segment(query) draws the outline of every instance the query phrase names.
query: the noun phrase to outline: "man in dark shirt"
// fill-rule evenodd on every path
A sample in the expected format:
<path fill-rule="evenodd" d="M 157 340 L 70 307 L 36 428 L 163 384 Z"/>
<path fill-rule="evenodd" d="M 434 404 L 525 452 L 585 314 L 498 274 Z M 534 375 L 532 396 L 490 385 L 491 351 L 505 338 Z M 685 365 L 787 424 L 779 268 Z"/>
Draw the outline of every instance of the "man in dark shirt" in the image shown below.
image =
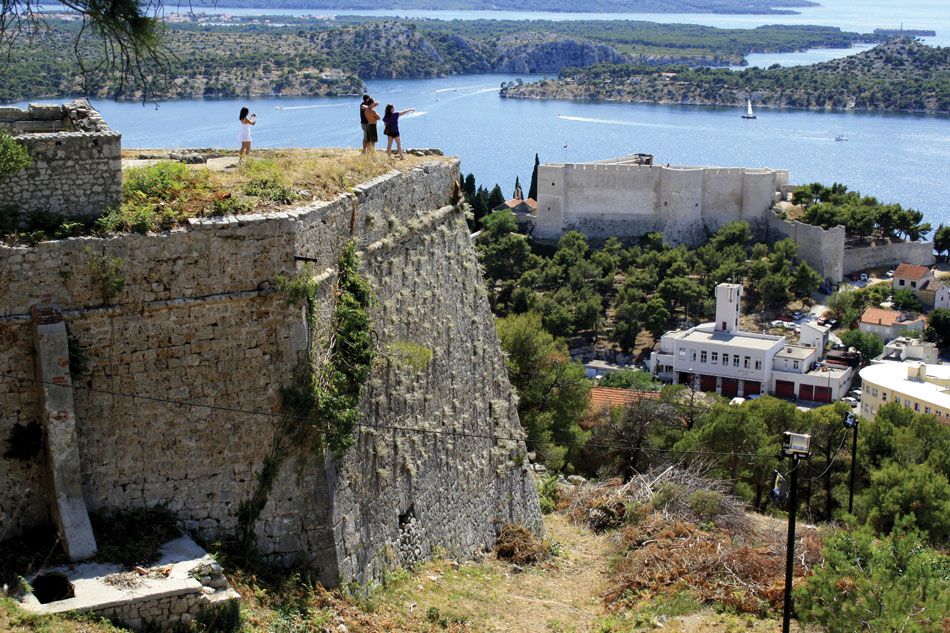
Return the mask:
<path fill-rule="evenodd" d="M 364 94 L 360 109 L 360 118 L 363 135 L 363 140 L 362 144 L 363 152 L 365 153 L 369 151 L 368 121 L 366 117 L 366 111 L 368 104 L 372 103 L 372 99 L 369 94 Z"/>

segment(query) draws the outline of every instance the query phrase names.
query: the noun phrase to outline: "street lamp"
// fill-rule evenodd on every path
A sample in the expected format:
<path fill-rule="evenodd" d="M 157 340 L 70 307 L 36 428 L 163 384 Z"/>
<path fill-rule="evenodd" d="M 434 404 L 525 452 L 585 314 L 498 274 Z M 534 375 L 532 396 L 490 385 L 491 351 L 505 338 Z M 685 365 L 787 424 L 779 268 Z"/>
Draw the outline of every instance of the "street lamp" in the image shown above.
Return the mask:
<path fill-rule="evenodd" d="M 790 622 L 792 610 L 792 592 L 797 506 L 798 472 L 800 460 L 809 458 L 811 435 L 785 432 L 782 435 L 782 446 L 781 455 L 792 460 L 793 465 L 789 473 L 791 477 L 790 481 L 786 565 L 783 613 L 783 633 L 790 633 Z"/>
<path fill-rule="evenodd" d="M 851 467 L 849 489 L 848 513 L 853 515 L 853 502 L 855 482 L 857 446 L 858 434 L 858 421 L 856 416 L 850 411 L 846 416 L 844 422 L 845 427 L 852 429 L 853 438 L 851 456 Z"/>

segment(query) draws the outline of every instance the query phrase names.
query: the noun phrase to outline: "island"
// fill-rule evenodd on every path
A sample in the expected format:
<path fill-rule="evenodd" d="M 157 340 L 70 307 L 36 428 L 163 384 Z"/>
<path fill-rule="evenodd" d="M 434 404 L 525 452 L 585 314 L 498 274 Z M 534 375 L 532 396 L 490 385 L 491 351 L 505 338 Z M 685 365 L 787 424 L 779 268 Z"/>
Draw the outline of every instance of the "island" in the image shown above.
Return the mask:
<path fill-rule="evenodd" d="M 275 95 L 341 96 L 361 93 L 364 79 L 429 78 L 451 75 L 495 73 L 519 74 L 542 73 L 556 74 L 567 68 L 592 66 L 622 69 L 632 66 L 743 66 L 749 53 L 790 52 L 819 47 L 847 48 L 857 43 L 882 41 L 873 33 L 846 32 L 834 27 L 800 25 L 767 26 L 751 29 L 726 29 L 697 25 L 614 20 L 562 21 L 472 20 L 465 21 L 419 20 L 363 17 L 321 18 L 310 16 L 239 16 L 170 14 L 165 23 L 165 45 L 174 54 L 153 62 L 150 72 L 154 84 L 145 86 L 93 71 L 83 73 L 72 48 L 81 27 L 65 15 L 49 19 L 47 28 L 30 41 L 16 40 L 10 52 L 10 63 L 0 67 L 0 101 L 82 95 L 135 100 L 145 96 L 155 99 Z M 101 51 L 91 46 L 81 47 L 87 70 L 99 67 Z"/>
<path fill-rule="evenodd" d="M 896 111 L 950 114 L 950 48 L 929 46 L 910 38 L 898 38 L 855 55 L 813 65 L 784 68 L 777 64 L 767 69 L 751 68 L 738 71 L 723 69 L 670 66 L 661 68 L 641 65 L 601 64 L 589 68 L 564 70 L 558 79 L 528 83 L 512 82 L 502 87 L 501 96 L 509 98 L 584 100 L 604 100 L 626 102 L 730 106 L 744 106 L 749 99 L 758 107 L 771 107 L 837 110 Z"/>

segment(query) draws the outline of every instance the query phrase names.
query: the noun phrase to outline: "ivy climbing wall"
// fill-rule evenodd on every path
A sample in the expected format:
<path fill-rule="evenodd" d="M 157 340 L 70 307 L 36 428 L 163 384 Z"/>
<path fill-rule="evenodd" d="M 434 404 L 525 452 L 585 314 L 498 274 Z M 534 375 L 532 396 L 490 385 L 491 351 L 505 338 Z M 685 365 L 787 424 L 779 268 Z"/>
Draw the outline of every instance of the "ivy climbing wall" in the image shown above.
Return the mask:
<path fill-rule="evenodd" d="M 290 445 L 252 532 L 258 548 L 283 564 L 305 563 L 318 570 L 324 582 L 379 580 L 385 569 L 414 561 L 440 548 L 462 557 L 490 544 L 502 522 L 518 521 L 540 530 L 541 523 L 533 481 L 527 470 L 516 410 L 464 218 L 449 202 L 458 174 L 458 161 L 437 159 L 406 174 L 391 173 L 336 199 L 277 214 L 193 220 L 189 227 L 157 235 L 70 239 L 24 248 L 0 248 L 0 482 L 0 540 L 49 520 L 42 454 L 8 451 L 9 440 L 38 420 L 40 414 L 34 373 L 30 313 L 35 304 L 56 303 L 63 312 L 71 341 L 76 421 L 85 501 L 92 510 L 164 504 L 177 514 L 183 527 L 206 539 L 234 534 L 240 506 L 253 495 L 282 413 L 280 393 L 324 335 L 334 299 L 335 267 L 344 243 L 355 239 L 361 258 L 360 269 L 377 297 L 370 310 L 379 350 L 362 397 L 355 445 L 339 460 L 306 446 Z M 303 306 L 290 304 L 276 288 L 276 279 L 296 274 L 306 256 L 320 282 L 312 331 Z"/>

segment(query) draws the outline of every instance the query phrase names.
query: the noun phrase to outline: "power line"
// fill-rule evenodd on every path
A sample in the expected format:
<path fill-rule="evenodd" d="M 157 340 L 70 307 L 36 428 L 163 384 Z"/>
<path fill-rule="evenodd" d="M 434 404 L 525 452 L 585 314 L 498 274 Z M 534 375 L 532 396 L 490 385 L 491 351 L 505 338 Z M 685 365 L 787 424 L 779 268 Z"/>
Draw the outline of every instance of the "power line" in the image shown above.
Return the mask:
<path fill-rule="evenodd" d="M 814 481 L 822 478 L 833 466 L 836 460 L 839 455 L 845 441 L 850 431 L 849 429 L 846 429 L 842 435 L 842 438 L 833 456 L 825 470 L 817 476 L 810 478 L 810 481 Z"/>
<path fill-rule="evenodd" d="M 0 374 L 0 379 L 14 380 L 95 393 L 134 400 L 136 399 L 183 407 L 202 408 L 217 411 L 274 418 L 316 422 L 314 418 L 303 416 L 245 409 L 211 404 L 115 391 L 79 385 L 63 385 L 30 377 Z M 572 448 L 581 448 L 586 447 L 634 451 L 651 454 L 695 455 L 737 457 L 746 457 L 751 461 L 763 459 L 774 459 L 774 456 L 750 452 L 737 452 L 670 449 L 635 447 L 619 444 L 587 441 L 583 443 L 574 443 L 566 445 Z M 364 429 L 401 431 L 399 432 L 450 436 L 462 438 L 484 439 L 500 441 L 525 441 L 524 437 L 499 435 L 483 433 L 414 427 L 390 424 L 372 424 L 358 421 L 355 426 Z"/>

